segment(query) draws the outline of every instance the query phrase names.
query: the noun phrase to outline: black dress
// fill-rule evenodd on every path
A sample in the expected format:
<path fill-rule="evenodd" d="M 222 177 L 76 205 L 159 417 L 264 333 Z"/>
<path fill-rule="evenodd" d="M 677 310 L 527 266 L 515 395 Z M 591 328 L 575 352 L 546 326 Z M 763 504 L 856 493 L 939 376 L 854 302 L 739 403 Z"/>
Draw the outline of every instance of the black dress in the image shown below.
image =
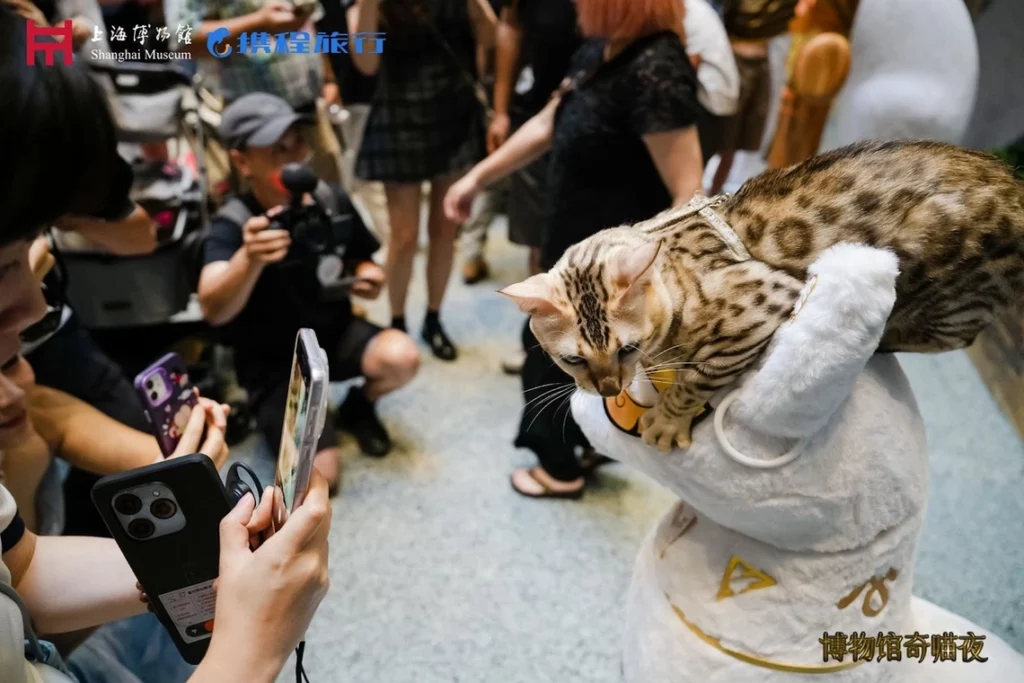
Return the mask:
<path fill-rule="evenodd" d="M 484 156 L 484 109 L 475 94 L 473 84 L 476 80 L 475 41 L 469 15 L 467 0 L 389 0 L 382 3 L 382 29 L 387 35 L 365 134 L 356 164 L 356 175 L 363 179 L 396 182 L 423 182 L 441 175 L 467 170 Z"/>
<path fill-rule="evenodd" d="M 603 64 L 604 41 L 595 40 L 584 43 L 572 58 L 569 75 L 573 82 L 563 94 L 556 116 L 549 174 L 549 205 L 544 224 L 541 251 L 542 268 L 550 269 L 570 246 L 606 228 L 638 222 L 669 208 L 673 201 L 642 138 L 646 135 L 695 126 L 699 112 L 696 75 L 678 35 L 668 32 L 639 39 L 610 61 Z M 534 450 L 545 470 L 555 479 L 570 482 L 583 474 L 573 452 L 575 447 L 588 445 L 570 416 L 551 406 L 538 410 L 532 407 L 525 408 L 516 445 Z M 527 357 L 521 374 L 526 402 L 558 383 L 573 383 L 540 348 L 528 325 L 522 334 Z"/>

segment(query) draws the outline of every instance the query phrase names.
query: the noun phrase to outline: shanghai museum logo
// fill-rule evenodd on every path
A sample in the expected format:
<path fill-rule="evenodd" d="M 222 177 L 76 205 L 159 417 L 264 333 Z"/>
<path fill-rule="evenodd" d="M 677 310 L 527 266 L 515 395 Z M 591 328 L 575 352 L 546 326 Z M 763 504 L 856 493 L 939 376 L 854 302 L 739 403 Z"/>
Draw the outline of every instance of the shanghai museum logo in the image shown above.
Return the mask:
<path fill-rule="evenodd" d="M 352 34 L 335 32 L 329 33 L 320 32 L 312 36 L 306 32 L 294 32 L 274 34 L 263 32 L 248 32 L 240 33 L 234 46 L 228 40 L 231 32 L 226 28 L 219 28 L 207 35 L 207 49 L 212 56 L 223 59 L 235 53 L 244 55 L 275 54 L 350 54 L 382 54 L 386 34 L 382 33 L 357 32 Z"/>

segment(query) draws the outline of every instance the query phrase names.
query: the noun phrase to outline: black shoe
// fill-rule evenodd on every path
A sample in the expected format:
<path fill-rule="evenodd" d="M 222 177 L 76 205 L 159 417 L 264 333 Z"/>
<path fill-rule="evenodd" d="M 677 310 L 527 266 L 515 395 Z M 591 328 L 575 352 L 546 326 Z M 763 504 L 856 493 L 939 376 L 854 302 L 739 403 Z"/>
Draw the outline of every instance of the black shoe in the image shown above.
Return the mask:
<path fill-rule="evenodd" d="M 336 416 L 336 425 L 352 434 L 356 439 L 361 449 L 365 455 L 373 457 L 384 457 L 390 452 L 392 445 L 390 438 L 384 426 L 377 415 L 374 403 L 369 401 L 361 389 L 353 387 L 349 392 L 345 401 L 340 407 Z"/>
<path fill-rule="evenodd" d="M 442 360 L 449 361 L 453 361 L 457 358 L 457 353 L 456 349 L 444 330 L 436 316 L 432 316 L 428 314 L 422 329 L 422 338 L 430 347 L 434 356 Z"/>

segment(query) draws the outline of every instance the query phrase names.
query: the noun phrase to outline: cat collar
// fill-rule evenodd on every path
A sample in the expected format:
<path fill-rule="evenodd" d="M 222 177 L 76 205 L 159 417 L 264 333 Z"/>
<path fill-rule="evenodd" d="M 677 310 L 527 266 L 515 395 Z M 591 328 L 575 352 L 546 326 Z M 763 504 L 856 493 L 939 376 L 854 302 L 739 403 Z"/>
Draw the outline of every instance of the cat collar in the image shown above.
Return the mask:
<path fill-rule="evenodd" d="M 737 234 L 725 220 L 715 212 L 714 208 L 725 202 L 731 196 L 727 194 L 721 194 L 711 199 L 697 192 L 688 204 L 689 213 L 696 213 L 708 221 L 712 227 L 716 230 L 737 259 L 743 261 L 750 260 L 751 256 Z"/>

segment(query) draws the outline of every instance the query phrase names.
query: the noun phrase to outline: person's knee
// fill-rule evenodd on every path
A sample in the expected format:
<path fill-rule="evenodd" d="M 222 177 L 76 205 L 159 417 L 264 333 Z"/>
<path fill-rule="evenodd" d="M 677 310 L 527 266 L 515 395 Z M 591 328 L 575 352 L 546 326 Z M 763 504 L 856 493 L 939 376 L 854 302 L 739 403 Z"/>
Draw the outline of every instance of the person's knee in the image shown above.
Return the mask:
<path fill-rule="evenodd" d="M 418 371 L 420 364 L 420 352 L 409 335 L 397 330 L 389 329 L 380 333 L 368 351 L 369 356 L 365 364 L 373 378 L 386 381 L 397 386 L 401 386 L 411 381 Z"/>
<path fill-rule="evenodd" d="M 399 254 L 411 254 L 416 251 L 418 244 L 418 234 L 416 230 L 404 229 L 396 229 L 392 226 L 389 242 L 389 252 Z"/>

